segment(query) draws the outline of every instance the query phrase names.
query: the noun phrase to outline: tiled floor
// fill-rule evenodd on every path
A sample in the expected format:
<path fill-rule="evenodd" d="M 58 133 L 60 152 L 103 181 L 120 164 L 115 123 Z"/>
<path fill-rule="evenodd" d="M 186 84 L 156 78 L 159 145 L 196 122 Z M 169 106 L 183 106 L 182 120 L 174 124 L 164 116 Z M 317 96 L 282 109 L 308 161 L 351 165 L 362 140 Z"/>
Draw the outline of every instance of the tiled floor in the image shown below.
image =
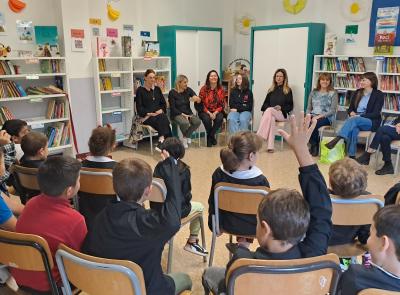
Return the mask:
<path fill-rule="evenodd" d="M 188 148 L 184 161 L 191 167 L 192 181 L 193 200 L 202 202 L 208 208 L 207 202 L 210 190 L 211 176 L 213 172 L 221 163 L 219 157 L 219 151 L 221 146 L 210 148 L 203 147 L 199 149 L 196 144 L 191 144 L 196 147 Z M 285 146 L 283 150 L 278 150 L 272 154 L 264 152 L 260 152 L 257 166 L 260 167 L 271 184 L 271 188 L 278 188 L 283 187 L 299 189 L 297 163 L 295 158 L 291 151 Z M 186 272 L 191 276 L 193 283 L 193 294 L 202 294 L 201 279 L 201 275 L 206 266 L 201 257 L 189 253 L 183 250 L 188 234 L 188 227 L 184 227 L 176 236 L 174 242 L 174 251 L 173 272 Z M 126 148 L 120 148 L 112 154 L 116 161 L 129 157 L 137 157 L 147 161 L 153 168 L 160 159 L 160 155 L 156 153 L 152 157 L 149 152 L 149 144 L 140 142 L 138 150 L 133 150 Z M 394 184 L 400 179 L 396 176 L 375 176 L 373 164 L 367 168 L 369 173 L 369 184 L 367 190 L 376 194 L 383 194 Z M 225 266 L 228 260 L 228 253 L 224 245 L 228 240 L 228 236 L 221 236 L 217 241 L 216 254 L 214 260 L 214 266 Z M 207 248 L 210 249 L 211 233 L 207 227 L 206 232 Z M 329 166 L 320 164 L 320 169 L 326 178 Z M 166 266 L 166 250 L 163 259 L 163 266 Z M 0 288 L 0 294 L 10 294 L 5 292 Z M 205 213 L 205 224 L 207 224 L 207 213 Z M 276 149 L 280 145 L 276 143 Z"/>

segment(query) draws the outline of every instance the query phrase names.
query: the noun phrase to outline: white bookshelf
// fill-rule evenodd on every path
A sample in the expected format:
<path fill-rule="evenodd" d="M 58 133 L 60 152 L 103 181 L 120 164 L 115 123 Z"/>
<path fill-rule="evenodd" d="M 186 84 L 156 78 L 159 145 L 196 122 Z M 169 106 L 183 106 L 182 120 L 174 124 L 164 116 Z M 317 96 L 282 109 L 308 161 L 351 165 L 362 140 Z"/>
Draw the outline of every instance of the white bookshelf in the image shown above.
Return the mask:
<path fill-rule="evenodd" d="M 94 83 L 96 95 L 96 107 L 97 121 L 98 125 L 110 124 L 117 132 L 117 142 L 122 142 L 125 146 L 134 147 L 127 142 L 130 132 L 132 119 L 134 115 L 134 84 L 137 79 L 143 82 L 145 71 L 150 68 L 156 70 L 156 75 L 161 75 L 165 77 L 165 87 L 163 93 L 166 96 L 171 88 L 171 61 L 170 57 L 156 57 L 152 58 L 136 57 L 107 57 L 105 58 L 93 57 L 94 79 Z M 111 79 L 112 89 L 101 89 L 101 81 L 105 78 Z M 105 69 L 99 67 L 99 60 L 104 60 L 105 64 Z"/>
<path fill-rule="evenodd" d="M 2 57 L 0 62 L 8 62 L 13 69 L 13 73 L 0 74 L 0 80 L 3 86 L 6 80 L 17 84 L 26 91 L 27 87 L 45 87 L 50 85 L 54 85 L 63 89 L 64 93 L 58 94 L 29 94 L 25 96 L 10 96 L 0 92 L 0 107 L 7 107 L 15 118 L 21 119 L 26 121 L 32 130 L 42 132 L 47 135 L 50 127 L 60 127 L 60 123 L 63 127 L 70 126 L 70 106 L 64 108 L 65 114 L 60 118 L 47 117 L 48 105 L 53 99 L 58 103 L 67 104 L 68 84 L 65 57 Z M 68 139 L 65 144 L 54 144 L 49 147 L 49 153 L 61 153 L 74 156 L 74 148 L 71 127 L 69 127 L 68 135 Z M 57 66 L 52 67 L 52 63 L 57 63 Z M 22 95 L 20 91 L 19 95 Z"/>

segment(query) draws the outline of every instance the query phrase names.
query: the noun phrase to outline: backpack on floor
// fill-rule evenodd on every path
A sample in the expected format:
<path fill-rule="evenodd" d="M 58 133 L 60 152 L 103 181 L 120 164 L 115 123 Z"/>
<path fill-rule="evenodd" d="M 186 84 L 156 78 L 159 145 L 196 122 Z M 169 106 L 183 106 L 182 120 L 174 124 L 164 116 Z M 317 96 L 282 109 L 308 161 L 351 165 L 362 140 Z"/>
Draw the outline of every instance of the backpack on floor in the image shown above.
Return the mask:
<path fill-rule="evenodd" d="M 319 162 L 325 164 L 331 164 L 335 162 L 344 158 L 345 156 L 345 144 L 342 138 L 338 143 L 337 143 L 333 149 L 328 149 L 326 146 L 327 143 L 331 141 L 334 137 L 324 137 L 320 143 L 320 158 Z"/>

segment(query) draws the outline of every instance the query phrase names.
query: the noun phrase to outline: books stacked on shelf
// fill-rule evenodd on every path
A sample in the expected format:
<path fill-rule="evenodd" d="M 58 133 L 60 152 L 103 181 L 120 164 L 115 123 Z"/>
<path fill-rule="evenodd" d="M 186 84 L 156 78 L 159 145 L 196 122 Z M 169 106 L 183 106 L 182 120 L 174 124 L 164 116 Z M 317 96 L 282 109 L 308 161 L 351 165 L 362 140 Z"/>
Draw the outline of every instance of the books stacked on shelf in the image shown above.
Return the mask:
<path fill-rule="evenodd" d="M 48 119 L 64 118 L 68 116 L 69 112 L 69 105 L 67 100 L 62 101 L 58 100 L 50 100 L 48 103 L 48 107 L 46 117 Z"/>
<path fill-rule="evenodd" d="M 69 144 L 70 140 L 70 133 L 69 131 L 70 127 L 70 123 L 69 121 L 67 122 L 58 122 L 52 125 L 47 127 L 46 134 L 48 138 L 48 147 L 56 147 L 65 145 Z"/>
<path fill-rule="evenodd" d="M 136 94 L 136 92 L 139 87 L 144 85 L 144 79 L 141 77 L 135 77 L 133 78 L 134 84 L 133 82 L 134 88 L 134 94 Z"/>
<path fill-rule="evenodd" d="M 0 75 L 15 75 L 16 73 L 14 65 L 10 62 L 12 61 L 2 60 L 0 62 Z"/>
<path fill-rule="evenodd" d="M 400 91 L 400 76 L 381 76 L 380 79 L 380 89 L 383 91 Z"/>
<path fill-rule="evenodd" d="M 14 115 L 11 112 L 6 106 L 2 106 L 1 108 L 0 106 L 0 124 L 3 125 L 5 121 L 13 119 L 15 119 Z"/>
<path fill-rule="evenodd" d="M 162 75 L 156 75 L 155 78 L 155 85 L 159 87 L 161 89 L 162 93 L 165 93 L 167 91 L 166 84 L 166 77 Z"/>
<path fill-rule="evenodd" d="M 61 89 L 53 85 L 49 85 L 45 87 L 42 87 L 34 86 L 26 88 L 26 93 L 29 95 L 40 95 L 59 94 L 64 94 L 65 92 Z"/>
<path fill-rule="evenodd" d="M 61 71 L 61 69 L 60 60 L 41 60 L 40 63 L 40 68 L 42 73 L 60 73 Z"/>
<path fill-rule="evenodd" d="M 127 57 L 131 57 L 132 55 L 132 46 L 131 37 L 129 36 L 122 36 L 121 38 L 122 56 Z"/>
<path fill-rule="evenodd" d="M 99 71 L 106 71 L 106 63 L 105 59 L 99 59 L 98 61 Z"/>
<path fill-rule="evenodd" d="M 347 58 L 329 57 L 323 57 L 320 61 L 320 69 L 322 70 L 331 71 L 335 71 L 358 72 L 365 72 L 366 70 L 364 60 L 362 57 L 351 57 Z"/>
<path fill-rule="evenodd" d="M 360 88 L 360 84 L 361 78 L 359 75 L 352 75 L 346 74 L 348 75 L 337 75 L 335 78 L 335 82 L 334 84 L 336 88 L 351 88 L 353 89 Z"/>
<path fill-rule="evenodd" d="M 386 93 L 384 99 L 384 105 L 383 109 L 395 111 L 399 111 L 400 101 L 400 95 L 390 94 Z"/>
<path fill-rule="evenodd" d="M 100 80 L 100 90 L 104 91 L 105 90 L 110 90 L 114 89 L 112 87 L 112 82 L 110 77 L 101 77 Z"/>
<path fill-rule="evenodd" d="M 382 64 L 382 72 L 389 73 L 400 73 L 400 57 L 385 57 L 385 58 Z"/>
<path fill-rule="evenodd" d="M 13 97 L 20 97 L 27 96 L 27 94 L 23 88 L 18 84 L 13 81 L 5 80 L 0 80 L 0 98 Z"/>

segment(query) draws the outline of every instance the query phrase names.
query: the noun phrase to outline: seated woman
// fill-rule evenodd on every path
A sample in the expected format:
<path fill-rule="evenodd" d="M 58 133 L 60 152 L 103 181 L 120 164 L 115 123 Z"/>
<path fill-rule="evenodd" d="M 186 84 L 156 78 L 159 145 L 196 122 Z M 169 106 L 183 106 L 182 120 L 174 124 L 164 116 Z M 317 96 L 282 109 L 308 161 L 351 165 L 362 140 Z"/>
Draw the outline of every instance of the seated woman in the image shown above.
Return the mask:
<path fill-rule="evenodd" d="M 357 160 L 360 164 L 365 165 L 369 164 L 371 154 L 375 153 L 380 145 L 382 153 L 382 156 L 384 163 L 383 167 L 375 172 L 376 175 L 394 174 L 393 164 L 391 158 L 391 142 L 394 140 L 400 140 L 400 116 L 397 119 L 390 123 L 380 127 L 377 131 L 367 151 L 362 154 Z"/>
<path fill-rule="evenodd" d="M 188 85 L 188 78 L 184 75 L 178 75 L 175 82 L 175 88 L 170 90 L 168 97 L 170 106 L 170 116 L 173 121 L 177 123 L 182 133 L 183 138 L 182 142 L 185 148 L 188 148 L 188 144 L 190 143 L 192 133 L 200 126 L 201 122 L 199 118 L 195 115 L 193 113 L 190 106 L 190 101 L 193 101 L 199 103 L 202 101 L 196 94 Z"/>
<path fill-rule="evenodd" d="M 244 131 L 249 130 L 249 124 L 252 117 L 253 103 L 253 94 L 249 87 L 249 81 L 247 76 L 242 75 L 238 74 L 235 81 L 235 84 L 230 93 L 229 102 L 230 112 L 227 117 L 229 129 L 229 131 L 231 134 L 235 133 L 239 131 Z"/>
<path fill-rule="evenodd" d="M 288 77 L 285 69 L 277 69 L 274 74 L 272 86 L 269 89 L 261 110 L 263 113 L 257 134 L 267 141 L 267 151 L 273 153 L 274 151 L 275 129 L 276 121 L 285 121 L 287 117 L 287 114 L 293 110 L 293 98 L 291 89 L 288 84 Z"/>
<path fill-rule="evenodd" d="M 217 144 L 217 141 L 215 137 L 216 133 L 221 126 L 223 121 L 224 116 L 223 112 L 225 104 L 225 93 L 222 87 L 220 82 L 220 78 L 218 74 L 214 69 L 208 72 L 205 84 L 201 89 L 199 95 L 202 105 L 197 104 L 197 108 L 199 112 L 199 116 L 203 123 L 206 130 L 207 136 L 207 148 Z"/>
<path fill-rule="evenodd" d="M 332 149 L 342 139 L 346 140 L 347 148 L 348 157 L 355 158 L 359 131 L 369 131 L 376 132 L 381 122 L 381 111 L 384 101 L 383 93 L 379 90 L 377 90 L 378 82 L 377 76 L 372 72 L 367 72 L 362 75 L 360 85 L 362 87 L 353 93 L 348 111 L 350 118 L 348 118 L 336 137 L 325 145 L 328 149 Z"/>
<path fill-rule="evenodd" d="M 317 86 L 310 94 L 308 100 L 308 104 L 306 112 L 307 114 L 311 114 L 313 118 L 317 119 L 317 124 L 310 138 L 310 152 L 312 156 L 317 156 L 319 148 L 319 142 L 320 142 L 318 129 L 323 126 L 331 125 L 337 107 L 338 99 L 337 91 L 333 88 L 331 75 L 323 73 L 318 76 Z"/>
<path fill-rule="evenodd" d="M 170 123 L 166 114 L 166 103 L 165 99 L 161 90 L 158 86 L 155 86 L 155 71 L 151 69 L 147 69 L 144 75 L 144 86 L 142 86 L 137 89 L 135 101 L 136 101 L 136 106 L 139 117 L 142 117 L 143 124 L 152 126 L 158 132 L 159 136 L 158 143 L 155 149 L 161 152 L 160 148 L 162 143 L 166 137 L 170 137 L 171 135 Z"/>

